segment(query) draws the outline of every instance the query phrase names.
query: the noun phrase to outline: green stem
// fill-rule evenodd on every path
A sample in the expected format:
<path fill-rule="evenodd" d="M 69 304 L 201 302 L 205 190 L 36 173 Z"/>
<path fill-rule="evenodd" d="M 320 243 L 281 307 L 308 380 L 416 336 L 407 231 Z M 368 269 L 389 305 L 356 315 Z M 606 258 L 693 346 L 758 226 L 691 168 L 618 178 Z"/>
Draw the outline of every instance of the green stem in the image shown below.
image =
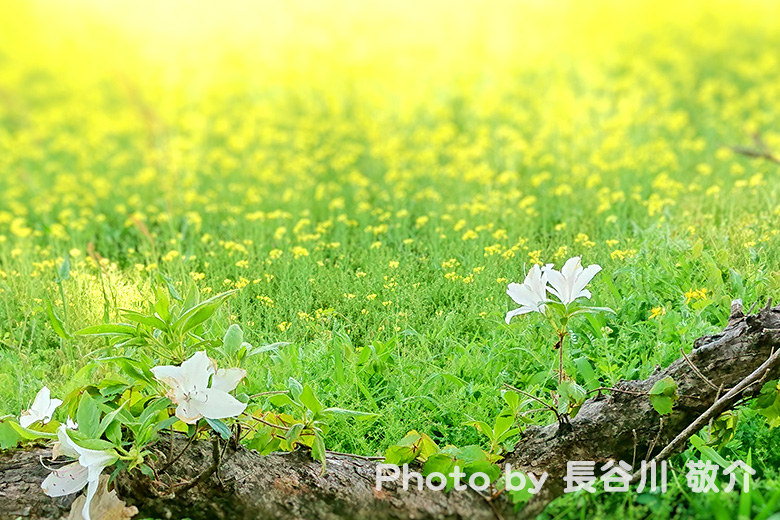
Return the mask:
<path fill-rule="evenodd" d="M 563 353 L 564 349 L 563 342 L 564 344 L 563 337 L 562 335 L 560 339 L 559 352 L 559 376 L 558 380 L 559 386 L 559 388 L 562 383 L 563 379 Z"/>

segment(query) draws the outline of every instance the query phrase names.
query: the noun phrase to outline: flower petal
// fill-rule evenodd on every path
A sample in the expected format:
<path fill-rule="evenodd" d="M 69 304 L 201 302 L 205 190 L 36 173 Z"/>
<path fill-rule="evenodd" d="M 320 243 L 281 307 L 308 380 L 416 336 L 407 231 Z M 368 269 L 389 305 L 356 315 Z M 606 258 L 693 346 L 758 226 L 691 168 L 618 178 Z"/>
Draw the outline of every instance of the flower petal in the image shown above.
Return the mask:
<path fill-rule="evenodd" d="M 51 497 L 58 497 L 68 495 L 79 491 L 87 484 L 88 478 L 88 469 L 77 462 L 74 462 L 51 472 L 42 483 L 41 487 L 46 494 Z"/>
<path fill-rule="evenodd" d="M 181 401 L 177 407 L 175 414 L 179 419 L 185 423 L 190 424 L 195 424 L 203 416 L 191 405 L 190 401 Z"/>
<path fill-rule="evenodd" d="M 554 270 L 549 270 L 547 273 L 547 280 L 550 286 L 549 291 L 551 293 L 560 299 L 562 303 L 566 304 L 569 303 L 568 296 L 568 290 L 566 281 L 561 272 Z"/>
<path fill-rule="evenodd" d="M 31 406 L 29 411 L 31 415 L 36 416 L 40 419 L 44 417 L 49 407 L 51 399 L 50 390 L 45 385 L 37 394 Z"/>
<path fill-rule="evenodd" d="M 537 303 L 534 298 L 534 296 L 526 286 L 516 283 L 510 283 L 507 287 L 507 294 L 517 303 L 521 305 L 533 305 Z"/>
<path fill-rule="evenodd" d="M 161 366 L 157 366 L 150 369 L 156 379 L 173 388 L 175 388 L 182 385 L 184 375 L 181 367 L 168 365 Z"/>
<path fill-rule="evenodd" d="M 578 257 L 573 257 L 567 260 L 561 270 L 563 277 L 567 279 L 573 279 L 578 273 L 581 269 L 581 256 L 576 256 Z"/>
<path fill-rule="evenodd" d="M 104 468 L 117 460 L 117 456 L 116 455 L 106 451 L 86 449 L 79 447 L 79 463 L 89 469 L 90 473 L 90 480 L 93 476 L 97 478 Z"/>
<path fill-rule="evenodd" d="M 191 357 L 181 364 L 183 376 L 181 383 L 182 386 L 199 390 L 207 388 L 210 376 L 214 373 L 214 366 L 204 350 L 197 352 Z"/>
<path fill-rule="evenodd" d="M 239 401 L 234 397 L 224 391 L 216 389 L 207 389 L 203 400 L 196 401 L 192 399 L 191 403 L 196 410 L 205 417 L 211 419 L 220 419 L 239 416 L 245 409 L 247 405 Z"/>
<path fill-rule="evenodd" d="M 28 427 L 39 420 L 44 424 L 50 420 L 57 407 L 63 403 L 58 399 L 51 399 L 51 395 L 48 387 L 44 386 L 37 394 L 29 410 L 23 411 L 20 416 L 19 424 L 24 427 Z"/>
<path fill-rule="evenodd" d="M 231 392 L 237 387 L 239 383 L 247 374 L 246 370 L 239 368 L 232 368 L 228 369 L 218 369 L 212 379 L 211 389 L 221 390 L 227 392 Z"/>
<path fill-rule="evenodd" d="M 506 323 L 509 324 L 511 319 L 515 316 L 521 315 L 534 312 L 538 309 L 531 307 L 525 306 L 514 310 L 507 312 L 505 319 Z"/>
<path fill-rule="evenodd" d="M 91 502 L 97 490 L 99 483 L 99 478 L 100 474 L 99 473 L 93 478 L 93 474 L 90 474 L 85 502 L 81 512 L 84 520 L 91 520 L 90 513 L 90 508 Z"/>
<path fill-rule="evenodd" d="M 584 289 L 586 285 L 590 282 L 601 269 L 601 266 L 594 264 L 589 266 L 580 272 L 572 287 L 573 299 L 583 296 L 590 298 L 590 292 Z"/>
<path fill-rule="evenodd" d="M 66 425 L 60 425 L 57 431 L 58 440 L 53 449 L 53 458 L 55 458 L 61 454 L 73 458 L 79 458 L 81 448 L 76 445 L 71 439 L 68 434 Z"/>

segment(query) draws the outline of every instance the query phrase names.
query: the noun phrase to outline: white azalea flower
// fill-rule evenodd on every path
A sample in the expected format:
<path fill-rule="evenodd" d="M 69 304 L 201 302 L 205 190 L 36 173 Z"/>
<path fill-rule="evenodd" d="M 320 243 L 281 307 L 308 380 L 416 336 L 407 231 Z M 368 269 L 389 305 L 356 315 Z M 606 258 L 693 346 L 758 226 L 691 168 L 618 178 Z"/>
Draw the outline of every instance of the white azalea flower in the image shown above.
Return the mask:
<path fill-rule="evenodd" d="M 555 270 L 548 266 L 545 267 L 547 277 L 547 281 L 550 285 L 549 291 L 560 299 L 561 303 L 567 305 L 580 297 L 591 298 L 591 293 L 585 287 L 602 268 L 598 265 L 594 264 L 583 269 L 580 256 L 568 259 L 560 271 Z"/>
<path fill-rule="evenodd" d="M 171 387 L 168 397 L 177 405 L 176 416 L 185 423 L 194 424 L 202 417 L 213 419 L 220 419 L 237 416 L 245 410 L 246 404 L 239 401 L 227 392 L 233 391 L 246 374 L 245 370 L 236 368 L 215 370 L 215 366 L 204 351 L 199 351 L 179 366 L 158 366 L 150 369 L 157 379 Z M 209 378 L 213 379 L 209 387 Z"/>
<path fill-rule="evenodd" d="M 92 500 L 97 490 L 100 476 L 104 468 L 114 463 L 117 459 L 116 454 L 107 451 L 93 450 L 80 447 L 69 438 L 66 425 L 61 425 L 58 430 L 58 440 L 53 449 L 53 459 L 62 454 L 78 460 L 54 471 L 40 484 L 44 492 L 51 497 L 59 497 L 77 492 L 87 486 L 86 500 L 81 512 L 82 516 L 85 520 L 91 520 L 89 508 Z"/>
<path fill-rule="evenodd" d="M 50 391 L 45 385 L 37 394 L 32 405 L 29 410 L 23 411 L 19 419 L 19 424 L 26 428 L 38 421 L 44 424 L 51 420 L 53 414 L 57 407 L 62 404 L 62 400 L 58 399 L 51 399 Z"/>
<path fill-rule="evenodd" d="M 507 313 L 505 320 L 508 325 L 512 317 L 533 312 L 544 312 L 545 306 L 543 302 L 547 300 L 547 270 L 553 268 L 551 263 L 542 268 L 538 265 L 534 265 L 528 273 L 523 284 L 513 283 L 508 284 L 507 294 L 517 303 L 522 306 Z"/>

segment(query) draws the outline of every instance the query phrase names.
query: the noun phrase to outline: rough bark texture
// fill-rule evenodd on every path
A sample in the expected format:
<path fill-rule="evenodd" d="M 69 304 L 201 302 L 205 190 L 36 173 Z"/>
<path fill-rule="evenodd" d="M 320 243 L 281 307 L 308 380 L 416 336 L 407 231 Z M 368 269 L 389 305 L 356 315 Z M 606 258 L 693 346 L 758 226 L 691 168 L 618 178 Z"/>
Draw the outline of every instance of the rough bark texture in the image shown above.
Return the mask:
<path fill-rule="evenodd" d="M 137 506 L 142 516 L 162 518 L 223 519 L 262 519 L 269 518 L 314 519 L 491 519 L 498 513 L 505 518 L 533 518 L 553 499 L 562 494 L 567 460 L 622 460 L 634 464 L 656 454 L 724 394 L 763 364 L 780 345 L 780 307 L 762 309 L 757 315 L 743 316 L 741 305 L 734 305 L 728 327 L 723 332 L 697 340 L 689 359 L 721 392 L 704 382 L 684 358 L 644 380 L 620 382 L 617 389 L 645 395 L 659 379 L 670 376 L 678 383 L 680 398 L 673 413 L 661 420 L 646 396 L 615 392 L 589 399 L 570 424 L 528 428 L 506 461 L 515 467 L 538 475 L 546 471 L 550 475 L 542 491 L 516 515 L 503 497 L 491 505 L 474 491 L 462 492 L 403 491 L 392 485 L 380 492 L 374 489 L 376 463 L 339 456 L 329 456 L 326 474 L 320 475 L 320 464 L 312 461 L 306 452 L 261 456 L 243 449 L 225 452 L 219 473 L 178 496 L 161 496 L 157 490 L 163 487 L 138 474 L 119 476 L 115 491 L 130 505 Z M 14 451 L 0 456 L 0 519 L 15 518 L 52 519 L 66 517 L 74 496 L 57 499 L 45 497 L 38 486 L 47 473 L 38 457 L 48 458 L 49 450 Z M 196 443 L 167 473 L 175 480 L 190 480 L 212 462 L 211 444 Z M 726 403 L 726 410 L 757 393 L 762 385 L 756 383 Z M 765 379 L 778 377 L 777 363 L 767 371 Z M 160 444 L 161 453 L 167 453 L 164 441 Z"/>

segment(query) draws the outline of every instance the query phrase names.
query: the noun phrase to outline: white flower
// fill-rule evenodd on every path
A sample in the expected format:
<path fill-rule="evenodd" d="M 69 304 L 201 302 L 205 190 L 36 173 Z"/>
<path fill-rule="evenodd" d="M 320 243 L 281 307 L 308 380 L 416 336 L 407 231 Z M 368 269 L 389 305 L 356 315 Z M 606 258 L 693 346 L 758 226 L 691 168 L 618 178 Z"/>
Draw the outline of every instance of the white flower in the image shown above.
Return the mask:
<path fill-rule="evenodd" d="M 522 285 L 517 283 L 511 283 L 508 285 L 507 294 L 517 303 L 522 306 L 507 313 L 505 320 L 507 324 L 510 322 L 511 318 L 515 316 L 532 312 L 544 312 L 545 306 L 543 302 L 547 300 L 547 270 L 552 268 L 552 264 L 548 264 L 543 269 L 538 265 L 534 265 L 528 273 Z"/>
<path fill-rule="evenodd" d="M 69 416 L 67 419 L 66 424 L 67 429 L 76 430 L 78 429 L 78 424 Z"/>
<path fill-rule="evenodd" d="M 546 266 L 547 281 L 550 285 L 549 291 L 560 299 L 561 303 L 567 305 L 580 297 L 591 298 L 591 293 L 585 287 L 602 268 L 598 265 L 591 265 L 583 269 L 580 256 L 568 259 L 560 271 L 555 270 L 550 267 Z"/>
<path fill-rule="evenodd" d="M 57 407 L 62 404 L 62 400 L 58 399 L 51 399 L 50 391 L 45 385 L 37 394 L 32 405 L 29 410 L 23 411 L 19 419 L 19 424 L 26 428 L 39 420 L 43 425 L 50 420 Z"/>
<path fill-rule="evenodd" d="M 245 370 L 237 368 L 215 370 L 215 366 L 204 351 L 199 351 L 179 366 L 158 366 L 150 369 L 157 379 L 171 387 L 169 398 L 177 405 L 176 416 L 185 423 L 194 424 L 202 417 L 217 419 L 237 416 L 245 410 L 246 404 L 239 401 L 228 393 L 234 389 L 246 374 Z M 209 379 L 213 376 L 210 387 Z"/>
<path fill-rule="evenodd" d="M 100 475 L 105 467 L 114 463 L 117 459 L 116 454 L 110 452 L 83 448 L 74 443 L 70 438 L 65 425 L 61 425 L 58 430 L 58 440 L 53 449 L 53 459 L 62 454 L 79 460 L 51 472 L 40 486 L 49 497 L 58 497 L 78 492 L 86 485 L 87 491 L 86 500 L 81 513 L 85 520 L 90 520 L 90 505 L 98 487 Z"/>

